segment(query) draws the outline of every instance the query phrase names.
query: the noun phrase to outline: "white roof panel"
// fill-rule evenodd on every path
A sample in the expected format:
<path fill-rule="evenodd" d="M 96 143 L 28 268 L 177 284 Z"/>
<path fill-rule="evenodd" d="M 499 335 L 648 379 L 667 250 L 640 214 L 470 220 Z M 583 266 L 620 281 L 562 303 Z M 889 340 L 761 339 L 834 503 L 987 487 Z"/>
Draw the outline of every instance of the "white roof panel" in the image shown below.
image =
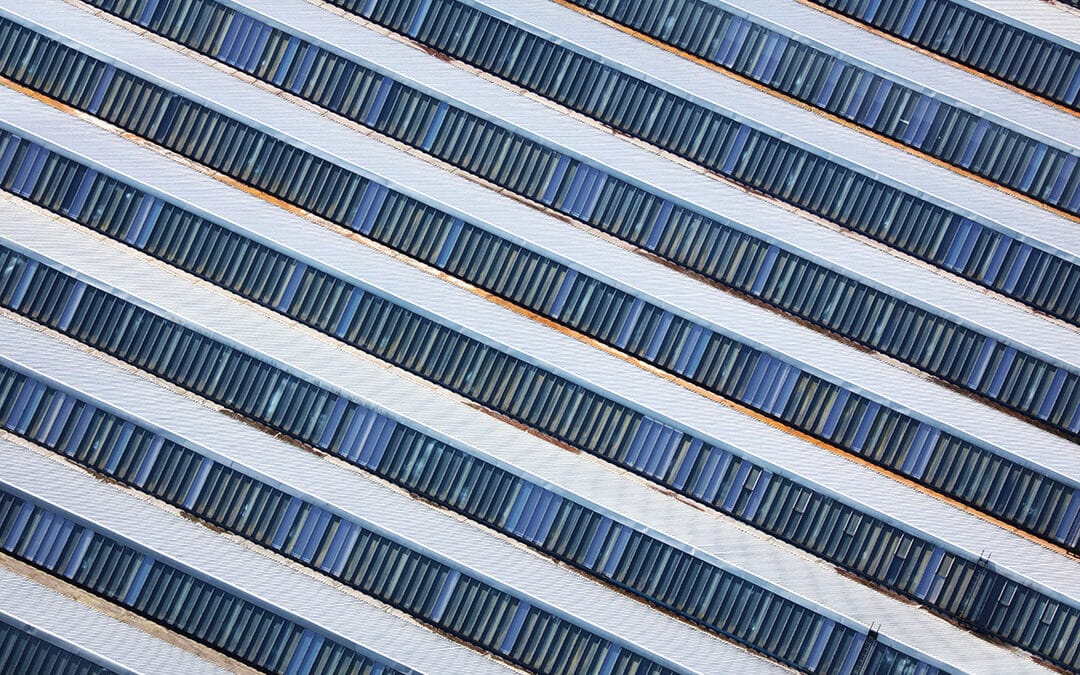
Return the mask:
<path fill-rule="evenodd" d="M 632 183 L 671 196 L 679 202 L 705 212 L 733 219 L 754 234 L 801 251 L 803 255 L 870 285 L 903 296 L 921 306 L 930 307 L 965 324 L 1002 335 L 1005 339 L 1051 351 L 1069 338 L 1077 341 L 1068 354 L 1080 352 L 1080 338 L 1074 330 L 1061 330 L 1014 303 L 1002 303 L 1001 297 L 922 263 L 912 263 L 878 245 L 866 246 L 832 226 L 818 227 L 815 219 L 801 217 L 790 208 L 748 194 L 742 189 L 704 175 L 701 170 L 662 158 L 652 149 L 614 135 L 590 123 L 584 123 L 528 96 L 521 96 L 503 84 L 478 77 L 455 64 L 436 59 L 393 38 L 364 29 L 362 25 L 299 0 L 266 0 L 253 7 L 262 18 L 305 36 L 327 49 L 352 55 L 359 62 L 407 82 L 417 88 L 576 157 Z M 1052 110 L 1060 118 L 1039 128 L 1074 128 L 1068 135 L 1080 143 L 1080 119 Z M 783 9 L 798 9 L 802 27 L 802 12 L 864 36 L 866 32 L 802 6 L 784 4 Z M 1007 92 L 1034 110 L 1023 109 L 1023 120 L 1047 109 L 1024 96 Z M 253 4 L 246 0 L 225 0 L 229 4 L 246 7 Z M 514 217 L 498 224 L 504 228 L 513 228 Z M 887 40 L 880 43 L 907 53 Z M 987 95 L 987 100 L 999 101 L 1000 95 Z M 352 125 L 363 133 L 372 133 L 359 125 Z"/>
<path fill-rule="evenodd" d="M 816 227 L 812 221 L 678 163 L 665 160 L 651 151 L 549 108 L 380 35 L 358 28 L 354 23 L 306 5 L 307 9 L 290 6 L 289 21 L 304 19 L 305 29 L 321 21 L 333 27 L 336 45 L 392 62 L 392 72 L 406 72 L 433 93 L 453 92 L 463 106 L 491 119 L 483 110 L 499 110 L 499 119 L 529 130 L 528 135 L 582 151 L 572 153 L 606 167 L 617 167 L 631 183 L 650 185 L 678 196 L 677 201 L 734 219 L 766 239 L 803 251 L 804 255 L 872 286 L 901 294 L 920 306 L 938 309 L 966 325 L 996 333 L 1008 342 L 1041 351 L 1055 359 L 1072 359 L 1080 352 L 1080 333 L 1035 315 L 1029 309 L 924 264 L 912 262 L 879 245 L 867 246 L 832 227 Z M 363 135 L 350 135 L 348 145 L 341 144 L 342 126 L 319 114 L 287 105 L 280 96 L 257 91 L 257 86 L 239 86 L 235 80 L 136 35 L 103 22 L 96 22 L 70 6 L 50 7 L 49 25 L 72 36 L 98 30 L 109 34 L 108 43 L 142 62 L 161 65 L 152 71 L 191 77 L 171 77 L 169 81 L 206 82 L 209 95 L 233 110 L 248 110 L 248 122 L 268 130 L 277 129 L 320 155 L 353 164 L 362 173 L 426 201 L 443 204 L 454 213 L 482 221 L 487 227 L 542 244 L 558 256 L 560 250 L 580 251 L 576 242 L 590 235 L 572 233 L 563 221 L 544 218 L 517 202 L 500 199 L 465 178 L 431 175 L 420 188 L 411 179 L 431 161 L 393 151 Z M 150 71 L 141 71 L 149 80 L 163 81 Z M 696 294 L 706 288 L 698 283 Z"/>

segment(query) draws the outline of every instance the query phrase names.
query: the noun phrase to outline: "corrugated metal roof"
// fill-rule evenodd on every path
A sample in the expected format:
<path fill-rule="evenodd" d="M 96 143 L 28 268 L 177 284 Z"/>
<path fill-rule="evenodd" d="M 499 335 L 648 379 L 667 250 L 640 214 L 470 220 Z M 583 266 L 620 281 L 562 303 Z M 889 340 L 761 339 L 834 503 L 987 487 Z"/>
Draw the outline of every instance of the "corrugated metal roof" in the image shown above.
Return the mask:
<path fill-rule="evenodd" d="M 445 399 L 432 384 L 399 375 L 398 371 L 247 302 L 236 301 L 221 290 L 133 254 L 121 246 L 56 219 L 29 217 L 14 219 L 5 236 L 78 270 L 140 304 L 153 303 L 184 323 L 217 333 L 233 345 L 245 345 L 290 371 L 324 383 L 330 389 L 367 402 L 399 419 L 417 420 L 437 438 L 458 439 L 478 448 L 510 448 L 510 462 L 538 475 L 545 475 L 544 463 L 532 463 L 532 453 L 520 453 L 510 439 L 499 445 L 503 426 L 484 422 L 484 414 Z M 965 551 L 970 559 L 989 551 L 996 565 L 1077 605 L 1073 581 L 1080 570 L 1077 562 L 874 471 L 695 394 L 555 332 L 543 339 L 544 362 L 565 361 L 581 365 L 575 378 L 618 393 L 611 397 L 661 413 L 679 427 L 715 440 L 721 446 L 735 448 L 783 474 L 801 476 L 848 503 L 855 503 L 903 529 L 914 528 L 950 550 Z M 376 268 L 378 256 L 357 257 L 356 268 L 371 271 L 385 284 L 407 276 L 417 292 L 489 325 L 501 322 L 511 338 L 533 334 L 534 324 L 399 263 Z M 607 503 L 622 503 L 615 497 Z"/>
<path fill-rule="evenodd" d="M 5 196 L 0 198 L 1 242 L 51 258 L 64 269 L 233 345 L 244 345 L 283 368 L 376 408 L 568 495 L 579 495 L 621 520 L 809 603 L 848 624 L 883 624 L 883 642 L 897 641 L 957 669 L 1018 671 L 1039 667 L 1022 652 L 990 644 L 913 606 L 835 573 L 830 565 L 723 516 L 691 505 L 591 456 L 569 453 L 464 404 L 460 398 L 79 227 Z M 0 115 L 51 140 L 190 202 L 302 257 L 405 300 L 404 304 L 507 351 L 747 456 L 969 558 L 989 553 L 995 569 L 1077 607 L 1078 562 L 839 455 L 780 431 L 439 279 L 427 271 L 264 203 L 147 150 L 0 88 Z M 198 99 L 233 111 L 297 144 L 530 246 L 654 302 L 835 375 L 917 412 L 1079 480 L 1074 445 L 823 336 L 640 257 L 620 246 L 444 171 L 341 123 L 221 72 L 226 69 L 153 43 L 160 40 L 107 24 L 56 0 L 43 0 L 33 11 L 71 43 L 102 44 L 114 63 L 137 62 L 150 81 L 174 82 Z M 422 503 L 339 462 L 308 455 L 139 372 L 2 312 L 0 338 L 5 354 L 184 435 L 210 450 L 314 496 L 434 555 L 471 568 L 488 579 L 639 651 L 649 650 L 685 670 L 775 669 L 773 664 L 605 588 L 477 525 Z M 469 72 L 296 0 L 223 0 L 303 24 L 344 49 L 378 54 L 380 65 L 477 111 L 497 110 L 500 117 L 597 164 L 616 167 L 634 183 L 656 185 L 688 203 L 750 223 L 765 234 L 886 285 L 1040 350 L 1075 370 L 1080 358 L 1080 334 L 986 293 L 761 199 L 557 110 Z M 504 668 L 503 664 L 438 637 L 395 612 L 235 542 L 222 549 L 223 538 L 151 505 L 12 443 L 3 433 L 0 450 L 17 460 L 3 475 L 75 509 L 229 580 L 345 637 L 365 642 L 413 667 L 442 671 Z M 718 105 L 737 96 L 739 111 L 875 167 L 886 161 L 900 163 L 892 176 L 938 189 L 958 203 L 1021 222 L 1032 237 L 1052 236 L 1076 260 L 1080 233 L 1055 231 L 1069 222 L 972 182 L 929 172 L 927 164 L 800 109 L 777 106 L 775 97 L 738 85 L 562 8 L 489 0 L 496 12 L 518 14 L 664 78 Z M 901 48 L 850 25 L 859 52 L 901 64 Z M 958 96 L 966 77 L 983 97 L 994 88 L 969 75 L 954 80 L 940 63 L 928 78 Z M 1034 104 L 1010 97 L 993 108 L 1017 117 Z M 825 37 L 834 18 L 801 7 Z"/>
<path fill-rule="evenodd" d="M 328 584 L 320 575 L 289 569 L 275 556 L 232 542 L 159 509 L 137 493 L 126 495 L 92 478 L 13 445 L 7 456 L 11 463 L 2 480 L 106 528 L 277 606 L 282 615 L 297 616 L 388 660 L 425 672 L 476 672 L 505 669 L 504 665 L 383 610 L 381 615 L 353 610 L 353 605 L 365 606 L 376 603 Z M 343 476 L 323 462 L 304 463 L 295 448 L 278 472 L 301 466 L 314 472 L 284 481 L 296 487 L 328 478 L 320 464 L 337 474 L 327 483 L 319 483 L 317 488 L 328 504 L 353 512 L 363 511 L 363 519 L 378 522 L 383 533 L 396 532 L 395 539 L 411 539 L 417 546 L 438 548 L 464 568 L 473 568 L 475 577 L 493 582 L 492 573 L 514 581 L 493 584 L 540 608 L 551 609 L 571 621 L 677 671 L 706 673 L 717 664 L 741 670 L 786 670 L 762 660 L 744 648 L 722 640 L 539 557 L 526 549 L 498 540 L 485 531 L 369 481 L 340 480 Z M 430 651 L 457 651 L 457 655 L 441 653 L 436 661 L 430 657 Z M 254 565 L 257 557 L 264 568 L 275 566 L 276 575 Z M 370 628 L 377 621 L 381 634 Z"/>
<path fill-rule="evenodd" d="M 622 522 L 633 522 L 640 529 L 727 568 L 742 568 L 742 575 L 824 608 L 825 614 L 850 626 L 859 621 L 863 628 L 873 622 L 882 626 L 883 640 L 895 640 L 956 668 L 981 671 L 1004 662 L 1020 669 L 1034 665 L 1011 650 L 995 646 L 914 606 L 889 597 L 837 573 L 834 568 L 718 514 L 706 512 L 657 492 L 633 477 L 617 475 L 599 463 L 562 451 L 528 434 L 511 430 L 512 443 L 490 442 L 472 450 L 481 456 L 500 447 L 513 447 L 513 457 L 540 455 L 544 465 L 541 481 L 553 474 L 547 467 L 558 466 L 577 478 L 572 492 L 588 500 L 595 494 L 611 506 L 605 510 Z M 341 462 L 320 460 L 216 411 L 117 368 L 51 336 L 0 319 L 0 338 L 12 345 L 5 358 L 61 382 L 129 415 L 155 423 L 235 466 L 241 465 L 317 494 L 327 502 L 369 518 L 386 510 L 397 525 L 404 535 L 430 508 L 417 505 L 396 510 L 407 498 L 392 489 L 378 486 Z M 476 413 L 474 424 L 481 433 L 504 425 Z M 639 520 L 623 515 L 629 509 Z"/>
<path fill-rule="evenodd" d="M 503 672 L 510 670 L 506 665 L 438 635 L 378 603 L 354 593 L 347 593 L 285 563 L 283 559 L 255 550 L 160 508 L 151 499 L 100 481 L 57 460 L 24 447 L 23 442 L 4 433 L 0 443 L 6 461 L 1 482 L 46 501 L 69 514 L 72 519 L 99 527 L 204 579 L 213 579 L 273 609 L 279 614 L 332 635 L 344 643 L 399 669 L 432 672 L 445 668 L 458 672 Z"/>
<path fill-rule="evenodd" d="M 500 118 L 532 130 L 537 138 L 553 138 L 633 177 L 632 182 L 650 184 L 683 197 L 683 201 L 760 229 L 764 237 L 809 252 L 809 257 L 879 288 L 895 289 L 923 307 L 939 307 L 967 325 L 986 328 L 1007 340 L 1073 363 L 1080 350 L 1080 334 L 1036 317 L 1031 311 L 965 282 L 955 283 L 951 276 L 927 265 L 913 264 L 881 246 L 867 246 L 831 227 L 817 227 L 809 220 L 756 198 L 728 184 L 658 156 L 588 124 L 581 123 L 547 107 L 382 36 L 355 28 L 351 21 L 327 15 L 325 21 L 336 20 L 343 47 L 395 56 L 394 65 L 433 89 L 440 81 L 460 98 L 477 102 L 465 107 L 498 110 Z M 204 90 L 226 109 L 246 111 L 249 122 L 265 129 L 277 129 L 324 157 L 350 162 L 360 172 L 430 203 L 444 204 L 449 212 L 476 219 L 519 240 L 534 241 L 554 251 L 569 247 L 579 259 L 598 266 L 575 243 L 588 236 L 536 215 L 531 209 L 497 197 L 470 181 L 432 175 L 420 187 L 411 179 L 430 162 L 392 150 L 363 136 L 352 136 L 348 146 L 340 146 L 341 124 L 320 118 L 327 116 L 286 104 L 280 96 L 264 93 L 254 86 L 241 86 L 233 79 L 114 26 L 93 22 L 93 30 L 110 30 L 109 45 L 126 44 L 141 65 L 158 64 L 161 72 L 177 75 L 167 81 L 208 84 Z M 68 22 L 81 17 L 71 7 L 59 6 L 56 13 Z M 147 70 L 136 69 L 152 80 L 165 82 Z M 606 259 L 611 249 L 603 246 L 599 257 Z M 70 32 L 80 34 L 91 31 L 88 27 Z"/>
<path fill-rule="evenodd" d="M 531 97 L 525 97 L 454 65 L 431 57 L 394 39 L 362 28 L 357 23 L 297 0 L 267 0 L 256 5 L 257 14 L 308 36 L 316 43 L 337 51 L 492 121 L 513 128 L 527 136 L 597 165 L 635 184 L 672 195 L 678 201 L 702 211 L 734 219 L 750 232 L 800 251 L 806 257 L 874 286 L 905 297 L 917 304 L 955 317 L 960 323 L 1001 335 L 1003 339 L 1072 363 L 1080 363 L 1080 334 L 1042 319 L 1016 303 L 1003 302 L 998 295 L 954 278 L 930 266 L 906 260 L 875 245 L 867 246 L 831 227 L 792 212 L 790 207 L 774 204 L 707 176 L 700 170 L 661 158 L 656 152 L 555 110 Z M 555 234 L 546 238 L 533 218 L 514 217 L 501 218 L 493 226 L 556 247 L 563 238 L 563 227 L 549 227 Z M 483 219 L 483 206 L 492 201 L 470 195 L 469 209 Z M 414 170 L 404 159 L 385 169 L 390 173 L 401 164 L 404 170 L 392 174 L 399 180 Z M 1080 141 L 1080 119 L 1061 113 L 1054 113 L 1074 123 Z M 1048 109 L 1020 95 L 1021 100 L 1041 111 Z M 243 7 L 252 4 L 229 0 L 229 4 Z M 365 133 L 373 133 L 358 125 L 353 126 Z"/>
<path fill-rule="evenodd" d="M 99 481 L 59 460 L 45 457 L 4 433 L 0 440 L 5 459 L 2 482 L 37 497 L 70 514 L 72 519 L 101 528 L 204 579 L 212 579 L 275 610 L 278 614 L 338 637 L 340 642 L 405 671 L 433 672 L 446 668 L 458 672 L 508 672 L 508 666 L 432 632 L 384 606 L 358 594 L 345 592 L 285 563 L 283 558 L 257 551 L 163 509 L 144 496 Z"/>
<path fill-rule="evenodd" d="M 1078 485 L 1080 474 L 1073 443 L 1008 415 L 1002 415 L 965 395 L 792 322 L 773 311 L 747 303 L 574 228 L 510 200 L 502 199 L 477 185 L 440 171 L 361 136 L 349 151 L 380 170 L 402 159 L 410 171 L 402 180 L 422 174 L 427 199 L 458 213 L 484 205 L 484 222 L 531 226 L 527 231 L 513 231 L 515 241 L 549 231 L 545 246 L 561 251 L 555 258 L 577 262 L 577 266 L 659 305 L 803 364 L 807 370 L 844 381 L 851 390 L 890 402 L 890 406 L 1022 462 Z M 350 275 L 407 301 L 411 305 L 466 329 L 467 333 L 501 343 L 535 363 L 546 363 L 578 380 L 590 381 L 588 355 L 596 351 L 579 342 L 457 289 L 445 291 L 464 300 L 446 303 L 441 284 L 422 271 L 401 266 L 357 245 L 356 255 L 365 256 L 365 262 L 352 262 L 340 236 L 277 210 L 273 216 L 256 198 L 242 199 L 223 184 L 211 189 L 205 176 L 182 171 L 168 181 L 175 191 L 187 180 L 209 187 L 193 201 L 260 233 L 334 270 L 364 270 Z M 122 141 L 95 128 L 67 123 L 65 115 L 12 93 L 0 92 L 0 100 L 10 99 L 2 116 L 23 125 L 39 123 L 54 144 L 83 150 Z M 608 388 L 632 401 L 642 402 L 623 379 Z M 132 169 L 133 175 L 164 176 L 148 164 L 146 169 Z M 124 141 L 125 149 L 115 151 L 117 160 L 135 150 Z M 656 379 L 638 371 L 633 378 Z M 266 215 L 246 214 L 248 208 Z"/>

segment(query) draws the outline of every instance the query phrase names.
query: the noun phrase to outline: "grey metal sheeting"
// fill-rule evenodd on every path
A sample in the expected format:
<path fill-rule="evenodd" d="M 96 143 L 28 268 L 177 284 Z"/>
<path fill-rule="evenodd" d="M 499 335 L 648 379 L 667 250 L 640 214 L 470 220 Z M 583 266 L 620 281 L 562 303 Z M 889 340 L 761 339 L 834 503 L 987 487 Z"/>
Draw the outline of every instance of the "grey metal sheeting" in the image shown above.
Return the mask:
<path fill-rule="evenodd" d="M 996 646 L 911 605 L 878 592 L 835 572 L 834 568 L 718 514 L 706 512 L 653 490 L 634 478 L 625 479 L 580 456 L 566 453 L 524 432 L 510 429 L 511 443 L 486 445 L 515 448 L 513 456 L 542 455 L 545 475 L 529 478 L 546 483 L 545 476 L 562 483 L 557 467 L 578 478 L 578 501 L 585 501 L 596 495 L 614 507 L 594 506 L 620 523 L 634 523 L 635 528 L 785 595 L 818 605 L 820 612 L 845 625 L 881 623 L 881 642 L 899 641 L 954 668 L 984 670 L 1005 660 L 1013 667 L 1033 666 L 1012 649 Z M 318 497 L 344 507 L 354 503 L 357 511 L 370 505 L 368 492 L 380 495 L 359 473 L 338 461 L 321 461 L 223 414 L 151 383 L 49 335 L 0 318 L 0 340 L 13 346 L 0 355 L 0 363 L 17 363 L 20 369 L 35 372 L 97 401 L 106 409 L 162 427 L 167 434 L 189 446 L 204 447 L 206 454 L 235 467 L 246 466 L 267 476 L 285 476 L 281 484 L 316 486 Z M 476 423 L 482 426 L 503 426 L 480 415 Z M 635 510 L 641 520 L 633 520 L 619 511 Z M 471 453 L 485 457 L 488 448 L 471 448 Z"/>
<path fill-rule="evenodd" d="M 285 445 L 265 454 L 250 454 L 241 462 L 271 476 L 270 483 L 283 487 L 288 493 L 306 493 L 314 502 L 367 527 L 527 601 L 531 606 L 546 609 L 674 670 L 685 672 L 707 672 L 718 662 L 734 670 L 782 670 L 779 665 L 765 662 L 744 648 L 722 640 L 605 587 L 457 517 L 419 502 L 401 491 L 392 489 Z M 413 665 L 423 672 L 474 672 L 474 667 L 488 670 L 501 665 L 477 653 L 429 632 L 431 642 L 444 642 L 442 646 L 427 644 L 425 650 L 457 649 L 468 658 L 428 660 L 424 666 Z M 149 525 L 159 534 L 186 540 L 188 534 L 180 535 L 177 526 L 159 522 Z M 382 651 L 396 639 L 389 633 L 365 641 L 369 649 Z M 412 665 L 404 656 L 422 648 L 419 643 L 407 645 L 397 661 Z M 338 633 L 347 635 L 338 621 L 327 621 L 323 624 Z M 82 516 L 90 512 L 82 506 L 71 509 Z M 294 583 L 288 590 L 301 590 L 301 585 L 281 579 L 282 584 Z M 21 482 L 22 489 L 32 489 L 36 482 Z M 280 604 L 295 611 L 301 607 L 290 602 Z M 383 624 L 402 623 L 386 615 Z M 265 434 L 255 442 L 264 447 L 268 438 Z M 175 401 L 169 399 L 166 416 L 170 415 Z M 187 559 L 173 549 L 172 555 L 183 562 Z M 52 354 L 65 349 L 55 344 Z M 469 663 L 471 657 L 483 665 Z"/>
<path fill-rule="evenodd" d="M 551 330 L 538 339 L 536 324 L 421 272 L 359 247 L 345 247 L 353 259 L 343 267 L 368 271 L 387 287 L 400 286 L 488 327 L 500 323 L 523 343 L 544 343 L 544 357 L 528 359 L 542 365 L 558 359 L 581 365 L 586 375 L 555 371 L 619 394 L 611 396 L 635 407 L 657 410 L 679 428 L 711 438 L 722 447 L 730 447 L 781 474 L 800 476 L 826 493 L 884 520 L 975 560 L 981 551 L 990 554 L 999 571 L 1071 604 L 1080 604 L 1075 585 L 1080 563 L 853 462 L 706 399 Z M 26 216 L 4 217 L 9 223 L 0 239 L 17 250 L 34 251 L 80 279 L 104 287 L 141 306 L 156 306 L 158 312 L 198 330 L 214 333 L 228 344 L 261 353 L 264 359 L 295 374 L 321 382 L 331 390 L 374 405 L 399 420 L 438 420 L 422 423 L 434 437 L 490 450 L 535 475 L 546 475 L 552 456 L 520 451 L 517 440 L 500 441 L 503 425 L 485 421 L 483 413 L 447 400 L 432 384 L 408 385 L 399 372 L 323 336 L 194 279 L 56 217 L 38 216 L 9 202 L 4 212 L 26 211 Z M 312 245 L 322 233 L 313 227 L 307 235 Z M 575 493 L 589 494 L 581 488 L 558 481 Z M 309 337 L 299 345 L 298 332 Z M 482 339 L 484 334 L 465 331 Z"/>
<path fill-rule="evenodd" d="M 996 223 L 998 228 L 1077 263 L 1080 259 L 1080 232 L 1073 221 L 939 166 L 845 126 L 839 125 L 801 106 L 776 101 L 776 97 L 701 66 L 561 6 L 550 3 L 523 3 L 513 0 L 462 0 L 465 4 L 488 8 L 490 13 L 533 30 L 562 45 L 588 51 L 593 58 L 714 109 L 726 111 L 731 117 L 773 131 L 776 136 L 802 147 L 813 148 L 815 153 L 893 185 L 904 186 L 910 191 L 951 210 L 987 223 Z M 731 101 L 737 101 L 737 111 L 728 107 Z M 619 54 L 618 61 L 603 55 Z"/>
<path fill-rule="evenodd" d="M 522 205 L 363 136 L 350 136 L 347 144 L 341 142 L 341 128 L 316 115 L 306 115 L 284 101 L 211 70 L 199 82 L 217 86 L 210 76 L 225 78 L 220 98 L 265 97 L 262 119 L 294 130 L 293 138 L 313 138 L 309 130 L 326 124 L 336 128 L 332 146 L 328 129 L 312 141 L 296 143 L 303 147 L 335 147 L 322 153 L 354 166 L 372 167 L 380 176 L 392 175 L 392 186 L 464 217 L 508 232 L 511 239 L 556 254 L 552 256 L 661 306 L 805 365 L 806 370 L 846 382 L 845 386 L 976 443 L 994 448 L 1022 463 L 1080 487 L 1080 468 L 1073 443 L 1011 416 L 1002 415 L 967 396 L 890 365 L 871 354 L 833 340 L 813 330 L 797 325 L 775 312 L 717 292 L 704 284 Z M 90 126 L 78 124 L 64 114 L 26 97 L 0 88 L 1 118 L 36 131 L 54 146 L 84 149 L 118 143 L 127 147 L 115 153 L 116 161 L 136 150 L 121 139 Z M 295 227 L 282 226 L 292 217 L 217 183 L 218 197 L 205 192 L 187 196 L 191 203 L 228 210 L 238 199 L 265 216 L 238 219 L 244 227 L 267 233 L 306 260 L 314 259 L 338 269 L 351 269 L 339 261 L 341 238 L 312 239 Z M 551 333 L 518 316 L 513 317 L 527 331 L 520 340 L 505 332 L 507 321 L 499 319 L 487 324 L 476 314 L 434 302 L 427 313 L 441 316 L 497 341 L 544 363 L 579 363 L 565 358 L 540 356 L 548 346 L 531 335 Z M 149 153 L 139 153 L 139 162 L 148 161 L 146 170 L 127 164 L 131 176 L 155 176 L 155 182 L 177 188 L 189 181 L 214 183 L 201 174 L 166 169 L 157 157 L 151 167 Z M 424 174 L 424 192 L 402 187 Z M 1080 335 L 1062 328 L 1062 335 L 1072 334 L 1076 346 Z M 381 276 L 368 272 L 365 278 L 382 280 Z M 230 209 L 225 220 L 237 220 Z M 1080 356 L 1080 349 L 1069 352 L 1073 358 Z M 409 291 L 391 292 L 407 298 Z M 169 171 L 169 180 L 158 182 Z M 204 66 L 182 59 L 192 66 Z"/>
<path fill-rule="evenodd" d="M 313 578 L 310 574 L 286 566 L 281 560 L 257 552 L 154 505 L 149 500 L 114 487 L 26 447 L 23 442 L 5 433 L 0 439 L 0 450 L 5 458 L 2 481 L 72 514 L 73 519 L 108 531 L 204 579 L 214 579 L 269 606 L 282 615 L 338 636 L 339 640 L 400 669 L 427 672 L 508 672 L 509 667 L 458 643 L 452 642 L 373 602 L 340 591 Z"/>
<path fill-rule="evenodd" d="M 223 673 L 227 671 L 180 648 L 167 643 L 116 619 L 107 616 L 89 607 L 5 569 L 0 569 L 0 613 L 10 625 L 23 626 L 35 636 L 116 672 L 156 675 L 176 674 Z M 6 453 L 7 447 L 0 447 L 0 453 Z"/>
<path fill-rule="evenodd" d="M 961 324 L 990 333 L 1021 349 L 1039 351 L 1062 363 L 1079 363 L 1080 333 L 1041 318 L 1025 308 L 965 282 L 957 282 L 934 268 L 909 261 L 877 246 L 867 246 L 831 227 L 816 227 L 814 221 L 750 195 L 740 189 L 659 156 L 654 152 L 575 119 L 529 97 L 522 96 L 378 33 L 361 28 L 357 23 L 297 0 L 267 0 L 258 4 L 258 14 L 294 31 L 328 38 L 313 41 L 338 51 L 365 55 L 358 60 L 499 124 L 512 126 L 528 136 L 625 177 L 629 182 L 675 195 L 675 201 L 738 221 L 751 232 L 871 286 L 905 298 L 922 307 L 953 317 Z M 566 227 L 536 224 L 551 222 L 451 178 L 425 180 L 428 198 L 459 205 L 489 222 L 489 229 L 501 231 L 518 240 L 535 240 L 554 252 L 566 247 Z M 407 194 L 424 195 L 408 185 L 422 163 L 354 138 L 359 152 L 335 147 L 336 156 L 354 158 L 366 168 L 376 167 L 383 177 L 378 182 L 390 182 Z M 145 46 L 146 54 L 169 64 L 170 71 L 192 67 L 171 53 Z M 303 126 L 317 131 L 322 139 L 337 137 L 341 127 L 313 120 Z M 132 39 L 128 31 L 116 31 L 116 41 Z M 157 38 L 147 33 L 140 45 Z M 224 0 L 228 5 L 246 6 L 235 0 Z M 195 59 L 223 67 L 196 54 Z M 217 90 L 225 96 L 225 79 Z M 493 211 L 483 211 L 487 204 L 496 204 Z M 573 264 L 558 253 L 552 257 Z M 348 125 L 372 135 L 360 125 Z"/>
<path fill-rule="evenodd" d="M 789 0 L 713 0 L 712 4 L 737 12 L 773 27 L 779 32 L 804 42 L 811 41 L 816 48 L 941 100 L 963 108 L 1038 140 L 1072 148 L 1075 155 L 1080 144 L 1080 118 L 966 70 L 961 69 L 926 54 L 915 52 L 897 43 L 817 8 Z M 1021 0 L 1009 4 L 1041 7 L 1043 3 Z"/>

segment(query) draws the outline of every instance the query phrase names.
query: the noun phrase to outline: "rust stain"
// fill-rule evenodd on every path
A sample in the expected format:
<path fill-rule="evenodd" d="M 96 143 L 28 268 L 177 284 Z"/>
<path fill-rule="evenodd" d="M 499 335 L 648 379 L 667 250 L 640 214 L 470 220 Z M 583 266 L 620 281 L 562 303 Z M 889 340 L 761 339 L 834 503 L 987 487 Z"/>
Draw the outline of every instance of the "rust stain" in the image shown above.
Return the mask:
<path fill-rule="evenodd" d="M 779 99 L 819 115 L 914 156 L 1063 217 L 1080 224 L 1080 217 L 974 173 L 940 159 L 859 125 L 835 114 L 806 103 L 761 84 L 745 76 L 661 41 L 648 35 L 573 4 L 570 0 L 551 0 L 556 3 L 624 33 L 713 71 L 717 72 Z M 841 19 L 944 62 L 960 68 L 980 77 L 1018 92 L 1038 101 L 1072 114 L 1077 114 L 1067 108 L 1014 86 L 992 78 L 974 69 L 951 61 L 845 17 L 837 15 Z M 798 0 L 804 4 L 820 11 L 825 11 L 806 0 Z"/>

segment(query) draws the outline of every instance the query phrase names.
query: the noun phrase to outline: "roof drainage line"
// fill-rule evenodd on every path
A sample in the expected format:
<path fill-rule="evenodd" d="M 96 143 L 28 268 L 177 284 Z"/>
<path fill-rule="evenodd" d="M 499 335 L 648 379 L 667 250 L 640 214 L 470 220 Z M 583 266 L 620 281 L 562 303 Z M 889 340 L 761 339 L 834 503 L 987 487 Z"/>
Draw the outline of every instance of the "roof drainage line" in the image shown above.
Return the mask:
<path fill-rule="evenodd" d="M 185 328 L 144 301 L 116 289 L 103 290 L 98 282 L 12 242 L 0 249 L 5 258 L 0 279 L 0 302 L 4 307 L 127 362 L 300 441 L 331 452 L 396 483 L 412 473 L 410 467 L 429 464 L 415 454 L 437 449 L 399 421 L 361 411 L 363 405 L 310 375 L 294 375 L 291 368 L 206 329 Z M 754 464 L 698 440 L 687 449 L 699 459 L 697 472 L 662 483 L 691 498 L 762 529 L 916 601 L 960 623 L 1031 650 L 1044 658 L 1060 660 L 1068 638 L 1058 635 L 1067 625 L 1080 632 L 1080 622 L 1063 622 L 1035 645 L 1015 625 L 1004 631 L 999 628 L 1017 607 L 1052 605 L 1080 620 L 1080 609 L 1049 589 L 1040 591 L 1030 580 L 1019 581 L 967 552 L 896 525 L 889 525 L 868 510 L 853 508 L 823 494 L 821 488 Z M 615 547 L 614 557 L 604 562 L 617 568 L 633 533 L 627 527 L 614 543 L 600 521 L 590 548 L 577 547 L 578 554 L 595 561 L 605 545 Z M 109 326 L 121 322 L 144 326 L 146 330 L 137 342 L 101 333 L 94 327 L 107 318 Z M 895 552 L 868 569 L 858 567 L 867 537 Z M 766 526 L 781 511 L 791 516 L 792 509 L 813 516 L 789 533 Z M 806 547 L 806 532 L 817 518 L 825 518 L 834 525 L 817 546 Z M 192 364 L 186 355 L 200 344 L 207 362 Z M 788 497 L 766 502 L 761 499 L 769 485 Z M 546 530 L 528 536 L 547 536 L 552 514 L 538 512 Z M 399 455 L 390 443 L 407 444 L 413 457 Z M 259 374 L 261 386 L 253 392 L 244 379 Z M 1000 606 L 991 599 L 1009 592 L 1010 606 Z M 298 417 L 297 406 L 317 407 Z M 846 542 L 837 551 L 835 536 Z"/>

